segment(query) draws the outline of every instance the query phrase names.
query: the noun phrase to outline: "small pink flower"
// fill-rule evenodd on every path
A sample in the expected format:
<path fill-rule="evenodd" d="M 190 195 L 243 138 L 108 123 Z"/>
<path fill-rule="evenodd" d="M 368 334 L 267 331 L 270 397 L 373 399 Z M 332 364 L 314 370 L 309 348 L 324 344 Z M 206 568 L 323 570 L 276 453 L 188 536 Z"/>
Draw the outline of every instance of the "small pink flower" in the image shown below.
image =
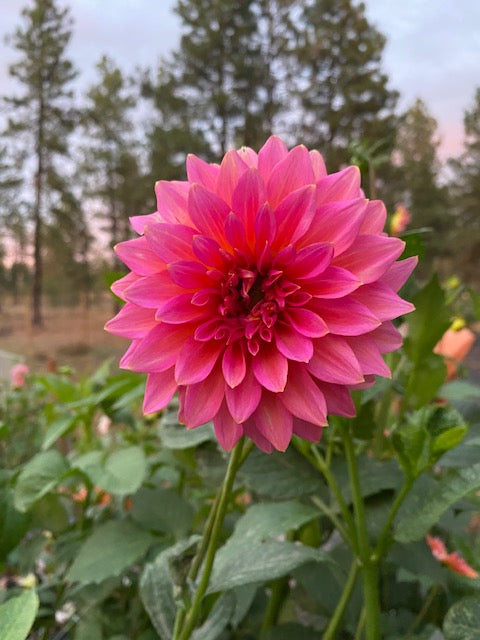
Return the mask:
<path fill-rule="evenodd" d="M 178 388 L 180 421 L 190 429 L 212 420 L 219 443 L 229 451 L 244 433 L 263 451 L 286 450 L 293 433 L 314 442 L 320 438 L 329 413 L 352 417 L 356 413 L 348 390 L 373 383 L 374 375 L 391 376 L 381 354 L 398 349 L 403 339 L 390 321 L 414 308 L 396 294 L 416 265 L 416 257 L 397 262 L 405 243 L 383 233 L 387 213 L 382 202 L 366 200 L 360 187 L 360 170 L 353 166 L 328 176 L 321 155 L 300 145 L 289 151 L 279 138 L 272 136 L 257 154 L 250 148 L 228 151 L 220 165 L 209 164 L 194 156 L 187 157 L 187 182 L 161 181 L 155 185 L 158 211 L 150 215 L 130 219 L 140 237 L 118 244 L 115 250 L 131 271 L 111 288 L 127 303 L 106 326 L 108 331 L 132 340 L 120 366 L 148 374 L 143 411 L 148 414 L 164 408 Z"/>
<path fill-rule="evenodd" d="M 398 204 L 391 218 L 390 225 L 390 233 L 395 236 L 397 236 L 404 232 L 409 223 L 411 219 L 411 215 L 407 209 L 403 204 Z"/>
<path fill-rule="evenodd" d="M 448 553 L 442 540 L 437 537 L 427 535 L 426 540 L 432 552 L 432 555 L 441 563 L 457 573 L 473 579 L 477 578 L 479 574 L 456 552 Z"/>
<path fill-rule="evenodd" d="M 11 386 L 15 388 L 20 388 L 24 386 L 26 381 L 26 377 L 29 373 L 29 369 L 27 365 L 23 363 L 18 363 L 11 368 L 10 372 Z"/>

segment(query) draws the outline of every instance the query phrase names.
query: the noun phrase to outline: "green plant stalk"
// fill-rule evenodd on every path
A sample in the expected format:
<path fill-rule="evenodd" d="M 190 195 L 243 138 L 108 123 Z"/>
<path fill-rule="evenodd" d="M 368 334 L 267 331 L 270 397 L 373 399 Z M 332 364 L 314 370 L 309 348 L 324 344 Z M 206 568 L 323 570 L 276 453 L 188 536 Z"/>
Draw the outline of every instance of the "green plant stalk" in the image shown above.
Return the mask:
<path fill-rule="evenodd" d="M 358 562 L 355 558 L 352 563 L 351 567 L 340 598 L 327 627 L 322 636 L 322 640 L 335 640 L 338 627 L 343 617 L 346 608 L 354 588 L 359 568 Z"/>
<path fill-rule="evenodd" d="M 218 540 L 227 508 L 236 473 L 240 465 L 239 462 L 246 458 L 242 455 L 244 440 L 243 435 L 231 453 L 225 477 L 221 489 L 218 505 L 205 554 L 205 560 L 201 577 L 191 604 L 184 618 L 184 623 L 181 629 L 174 636 L 174 640 L 188 640 L 195 626 L 200 613 L 202 599 L 207 589 L 214 561 Z M 180 626 L 176 624 L 175 627 Z"/>
<path fill-rule="evenodd" d="M 349 544 L 351 543 L 349 535 L 343 525 L 337 517 L 335 513 L 317 496 L 313 496 L 311 499 L 314 504 L 328 517 L 336 529 L 340 534 L 346 543 Z"/>
<path fill-rule="evenodd" d="M 390 529 L 394 519 L 399 509 L 409 492 L 413 483 L 413 479 L 406 477 L 402 486 L 394 501 L 378 539 L 374 554 L 378 560 L 386 553 L 388 546 Z"/>
<path fill-rule="evenodd" d="M 281 607 L 289 590 L 288 580 L 287 576 L 274 581 L 271 586 L 271 593 L 262 623 L 259 637 L 263 638 L 271 627 L 277 623 Z"/>
<path fill-rule="evenodd" d="M 380 609 L 378 579 L 379 581 L 377 559 L 370 549 L 363 498 L 361 491 L 354 447 L 350 427 L 342 427 L 340 431 L 345 451 L 352 493 L 358 541 L 358 552 L 361 563 L 361 569 L 363 585 L 363 593 L 366 616 L 366 640 L 380 640 Z"/>

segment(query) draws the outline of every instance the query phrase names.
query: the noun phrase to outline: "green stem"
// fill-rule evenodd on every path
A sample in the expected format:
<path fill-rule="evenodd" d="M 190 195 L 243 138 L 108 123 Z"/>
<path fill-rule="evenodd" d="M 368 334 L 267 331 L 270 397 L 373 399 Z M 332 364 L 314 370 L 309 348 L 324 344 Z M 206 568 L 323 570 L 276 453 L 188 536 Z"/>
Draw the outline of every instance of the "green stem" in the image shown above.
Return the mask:
<path fill-rule="evenodd" d="M 357 626 L 355 633 L 354 640 L 361 640 L 362 636 L 363 628 L 365 624 L 366 611 L 364 606 L 361 611 Z"/>
<path fill-rule="evenodd" d="M 184 618 L 184 623 L 182 629 L 176 633 L 173 640 L 188 640 L 195 626 L 200 613 L 202 599 L 207 589 L 214 561 L 218 540 L 227 508 L 236 473 L 240 465 L 238 464 L 246 458 L 242 455 L 244 436 L 238 442 L 232 452 L 229 461 L 228 466 L 221 490 L 217 509 L 209 537 L 202 574 L 190 607 Z"/>
<path fill-rule="evenodd" d="M 271 587 L 271 592 L 264 618 L 262 622 L 259 638 L 263 638 L 271 627 L 277 623 L 280 610 L 289 589 L 288 582 L 288 578 L 284 577 L 274 581 Z"/>
<path fill-rule="evenodd" d="M 355 558 L 353 561 L 343 589 L 342 593 L 332 617 L 330 620 L 328 625 L 322 636 L 322 640 L 335 640 L 338 627 L 341 622 L 354 587 L 359 567 L 359 566 Z"/>
<path fill-rule="evenodd" d="M 421 609 L 408 629 L 405 637 L 408 639 L 410 637 L 420 624 L 428 611 L 433 601 L 438 593 L 440 589 L 440 584 L 434 584 L 430 590 L 428 595 L 423 604 Z"/>
<path fill-rule="evenodd" d="M 348 533 L 340 521 L 332 510 L 318 496 L 314 496 L 310 498 L 314 504 L 328 517 L 334 526 L 338 531 L 346 543 L 350 543 L 350 539 Z"/>
<path fill-rule="evenodd" d="M 413 481 L 411 478 L 406 478 L 402 487 L 395 499 L 378 539 L 375 551 L 376 558 L 379 559 L 384 555 L 387 550 L 391 526 L 399 508 L 408 494 L 412 485 Z"/>
<path fill-rule="evenodd" d="M 352 436 L 349 427 L 342 427 L 340 431 L 344 445 L 352 493 L 358 541 L 358 550 L 361 566 L 363 585 L 363 592 L 366 615 L 366 640 L 380 640 L 380 610 L 378 580 L 379 581 L 377 561 L 370 548 L 365 512 Z"/>

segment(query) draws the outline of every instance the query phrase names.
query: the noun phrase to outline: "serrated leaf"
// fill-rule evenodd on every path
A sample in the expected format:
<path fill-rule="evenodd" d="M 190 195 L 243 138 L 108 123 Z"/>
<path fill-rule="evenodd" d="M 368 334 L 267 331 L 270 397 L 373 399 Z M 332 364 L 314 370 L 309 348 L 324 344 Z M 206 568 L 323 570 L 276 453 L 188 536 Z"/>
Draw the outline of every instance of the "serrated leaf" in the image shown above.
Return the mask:
<path fill-rule="evenodd" d="M 479 636 L 480 622 L 480 597 L 478 594 L 472 596 L 466 597 L 455 603 L 448 611 L 445 618 L 443 628 L 445 640 L 478 640 Z"/>
<path fill-rule="evenodd" d="M 15 508 L 20 511 L 25 511 L 35 502 L 56 486 L 68 469 L 66 461 L 60 453 L 56 450 L 52 450 L 37 454 L 24 466 L 17 479 L 14 492 L 14 500 Z"/>
<path fill-rule="evenodd" d="M 469 468 L 449 471 L 439 481 L 435 482 L 425 489 L 422 483 L 417 482 L 398 513 L 395 524 L 395 539 L 400 542 L 408 542 L 418 540 L 424 536 L 446 510 L 467 494 L 480 488 L 480 462 Z"/>
<path fill-rule="evenodd" d="M 269 630 L 265 637 L 265 640 L 321 640 L 322 635 L 311 628 L 297 623 L 290 622 L 273 627 Z"/>
<path fill-rule="evenodd" d="M 300 566 L 310 561 L 324 562 L 329 561 L 327 554 L 321 550 L 296 543 L 271 540 L 257 542 L 252 546 L 251 540 L 240 541 L 234 540 L 225 544 L 217 553 L 209 586 L 208 593 L 227 590 L 243 585 L 259 582 L 264 583 L 283 576 Z"/>
<path fill-rule="evenodd" d="M 154 560 L 146 565 L 141 576 L 139 588 L 141 599 L 153 625 L 162 640 L 172 640 L 173 630 L 177 609 L 174 594 L 174 590 L 177 584 L 170 569 L 171 562 L 179 558 L 197 544 L 200 536 L 192 536 L 187 540 L 183 540 L 159 553 Z"/>
<path fill-rule="evenodd" d="M 24 640 L 26 639 L 33 624 L 38 610 L 39 602 L 37 594 L 33 588 L 25 591 L 19 596 L 10 599 L 0 605 L 0 638 L 3 640 Z"/>
<path fill-rule="evenodd" d="M 317 471 L 298 453 L 290 446 L 285 453 L 275 452 L 267 456 L 260 451 L 254 449 L 238 473 L 242 479 L 251 490 L 259 495 L 279 500 L 305 496 L 321 492 L 324 486 Z"/>
<path fill-rule="evenodd" d="M 132 500 L 131 517 L 143 527 L 151 530 L 174 534 L 178 538 L 183 537 L 190 530 L 194 514 L 193 506 L 171 489 L 153 489 L 142 487 L 135 495 Z"/>
<path fill-rule="evenodd" d="M 79 582 L 83 584 L 98 583 L 111 576 L 116 576 L 129 567 L 145 553 L 154 540 L 151 535 L 128 521 L 110 521 L 98 527 L 85 541 L 80 548 L 79 552 L 67 574 L 66 579 L 73 582 Z"/>
<path fill-rule="evenodd" d="M 212 424 L 208 423 L 192 429 L 188 429 L 180 425 L 172 415 L 167 413 L 161 420 L 158 432 L 164 446 L 173 450 L 180 450 L 195 447 L 207 441 L 215 441 L 215 437 Z"/>
<path fill-rule="evenodd" d="M 216 640 L 223 631 L 231 619 L 235 609 L 235 597 L 232 591 L 221 594 L 203 625 L 194 631 L 191 637 L 194 640 Z"/>
<path fill-rule="evenodd" d="M 250 507 L 244 515 L 240 517 L 236 524 L 234 533 L 230 540 L 244 540 L 248 539 L 252 541 L 261 540 L 268 538 L 274 538 L 293 529 L 297 529 L 301 526 L 319 515 L 318 510 L 312 506 L 292 501 L 288 501 L 277 503 L 266 503 L 256 504 Z"/>
<path fill-rule="evenodd" d="M 439 395 L 443 398 L 450 402 L 460 401 L 475 398 L 480 399 L 480 386 L 464 380 L 454 380 L 443 385 L 440 390 Z"/>
<path fill-rule="evenodd" d="M 72 429 L 76 421 L 76 416 L 70 415 L 72 416 L 62 416 L 53 421 L 49 426 L 41 446 L 42 450 L 48 449 L 59 438 L 63 436 Z"/>
<path fill-rule="evenodd" d="M 29 514 L 21 513 L 14 508 L 13 499 L 13 491 L 6 487 L 0 493 L 0 562 L 4 562 L 8 554 L 21 540 L 25 534 L 28 528 L 30 518 Z"/>
<path fill-rule="evenodd" d="M 142 449 L 137 446 L 133 446 L 118 450 L 105 457 L 102 451 L 94 451 L 79 457 L 72 464 L 88 475 L 92 483 L 110 493 L 117 495 L 133 494 L 139 489 L 146 475 L 147 467 L 145 455 Z"/>

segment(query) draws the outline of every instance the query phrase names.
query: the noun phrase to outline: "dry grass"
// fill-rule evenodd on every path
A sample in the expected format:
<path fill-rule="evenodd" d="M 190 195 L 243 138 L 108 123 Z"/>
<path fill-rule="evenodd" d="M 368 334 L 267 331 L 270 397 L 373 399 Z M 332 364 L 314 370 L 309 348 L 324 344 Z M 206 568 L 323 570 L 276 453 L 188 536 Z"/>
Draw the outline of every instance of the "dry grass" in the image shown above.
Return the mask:
<path fill-rule="evenodd" d="M 115 363 L 128 345 L 128 341 L 107 334 L 103 328 L 104 323 L 113 315 L 111 299 L 106 299 L 87 308 L 82 306 L 74 307 L 44 307 L 44 328 L 32 328 L 30 322 L 29 309 L 26 303 L 13 306 L 4 304 L 0 313 L 0 350 L 9 351 L 24 357 L 33 371 L 39 372 L 65 365 L 71 366 L 79 373 L 90 372 L 107 358 L 113 357 Z"/>

